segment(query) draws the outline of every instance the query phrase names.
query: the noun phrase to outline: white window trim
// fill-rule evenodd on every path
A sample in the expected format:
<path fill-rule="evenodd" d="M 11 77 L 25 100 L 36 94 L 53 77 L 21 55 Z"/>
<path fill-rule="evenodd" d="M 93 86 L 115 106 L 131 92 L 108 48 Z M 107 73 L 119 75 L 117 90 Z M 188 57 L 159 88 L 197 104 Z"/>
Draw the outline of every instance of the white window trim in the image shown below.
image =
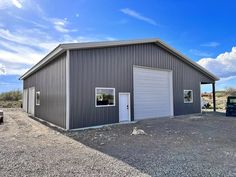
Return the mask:
<path fill-rule="evenodd" d="M 115 88 L 101 87 L 95 87 L 95 107 L 112 107 L 116 106 L 116 95 Z M 97 105 L 97 96 L 96 98 L 97 93 L 97 89 L 112 89 L 114 92 L 114 105 Z"/>
<path fill-rule="evenodd" d="M 184 103 L 193 103 L 193 90 L 185 90 L 184 89 L 183 94 Z M 184 93 L 185 95 L 185 91 L 191 91 L 191 94 L 192 100 L 187 102 L 186 100 L 185 102 Z"/>
<path fill-rule="evenodd" d="M 35 97 L 36 95 L 36 99 L 35 102 L 38 107 L 40 104 L 40 99 L 39 100 L 39 105 L 37 102 L 37 95 L 38 93 L 40 98 L 40 95 L 40 91 L 37 91 Z"/>

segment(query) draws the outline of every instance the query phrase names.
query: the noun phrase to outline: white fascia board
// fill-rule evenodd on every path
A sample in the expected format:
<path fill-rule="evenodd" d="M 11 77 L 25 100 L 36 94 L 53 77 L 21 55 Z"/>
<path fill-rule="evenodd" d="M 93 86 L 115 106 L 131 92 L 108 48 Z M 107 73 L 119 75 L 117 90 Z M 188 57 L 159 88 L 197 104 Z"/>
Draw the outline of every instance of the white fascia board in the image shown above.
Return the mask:
<path fill-rule="evenodd" d="M 157 45 L 160 44 L 165 48 L 169 50 L 170 52 L 175 54 L 177 57 L 181 59 L 185 62 L 191 65 L 197 69 L 205 74 L 206 74 L 216 81 L 220 79 L 219 78 L 201 66 L 197 63 L 193 61 L 176 50 L 165 43 L 163 41 L 159 40 L 157 41 Z"/>
<path fill-rule="evenodd" d="M 70 128 L 70 51 L 68 50 L 66 50 L 66 130 L 69 130 Z"/>
<path fill-rule="evenodd" d="M 95 42 L 79 43 L 73 43 L 61 44 L 62 48 L 67 49 L 78 49 L 91 48 L 108 47 L 116 46 L 127 45 L 137 44 L 152 43 L 156 42 L 159 40 L 156 38 L 152 38 L 154 39 L 148 39 L 132 40 L 128 40 L 112 41 Z"/>
<path fill-rule="evenodd" d="M 52 51 L 36 64 L 29 70 L 18 79 L 22 80 L 26 78 L 35 72 L 43 66 L 45 65 L 52 60 L 57 56 L 64 52 L 65 50 L 60 46 L 62 45 L 59 45 Z"/>

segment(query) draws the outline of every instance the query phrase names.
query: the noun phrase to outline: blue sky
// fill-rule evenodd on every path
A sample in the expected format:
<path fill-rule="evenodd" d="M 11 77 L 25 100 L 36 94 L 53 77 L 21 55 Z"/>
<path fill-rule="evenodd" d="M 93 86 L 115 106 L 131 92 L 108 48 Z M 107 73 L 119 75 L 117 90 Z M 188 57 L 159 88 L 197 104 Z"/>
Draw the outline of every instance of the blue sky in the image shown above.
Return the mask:
<path fill-rule="evenodd" d="M 165 0 L 161 1 L 153 0 L 146 1 L 108 0 L 91 1 L 87 0 L 59 0 L 55 1 L 45 0 L 0 0 L 0 92 L 15 89 L 22 89 L 22 83 L 17 78 L 31 67 L 50 51 L 60 43 L 71 42 L 79 42 L 113 40 L 148 38 L 159 38 L 212 72 L 222 79 L 218 82 L 215 89 L 220 90 L 226 87 L 230 87 L 236 86 L 236 34 L 235 11 L 236 3 L 233 1 L 193 1 L 181 0 L 177 1 Z M 210 90 L 205 87 L 204 90 Z"/>

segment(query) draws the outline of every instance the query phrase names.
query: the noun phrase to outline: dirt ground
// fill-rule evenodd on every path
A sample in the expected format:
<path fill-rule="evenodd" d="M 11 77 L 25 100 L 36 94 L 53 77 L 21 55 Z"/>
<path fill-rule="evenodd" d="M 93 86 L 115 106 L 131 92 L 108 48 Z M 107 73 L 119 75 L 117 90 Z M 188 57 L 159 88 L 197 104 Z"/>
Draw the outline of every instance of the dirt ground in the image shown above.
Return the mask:
<path fill-rule="evenodd" d="M 5 117 L 5 123 L 0 126 L 0 176 L 2 177 L 33 176 L 31 177 L 40 176 L 40 177 L 47 176 L 68 176 L 66 177 L 75 176 L 147 176 L 128 164 L 102 153 L 92 149 L 70 138 L 65 136 L 58 132 L 30 118 L 19 109 L 4 109 Z"/>
<path fill-rule="evenodd" d="M 226 117 L 221 113 L 206 113 L 202 116 L 184 116 L 173 118 L 164 118 L 141 121 L 133 124 L 118 125 L 94 129 L 72 132 L 58 132 L 38 122 L 27 117 L 27 115 L 18 109 L 13 110 L 5 109 L 6 117 L 6 123 L 0 126 L 0 176 L 174 176 L 179 176 L 183 177 L 192 176 L 236 176 L 236 118 L 230 117 Z M 130 135 L 135 127 L 145 131 L 148 135 Z"/>

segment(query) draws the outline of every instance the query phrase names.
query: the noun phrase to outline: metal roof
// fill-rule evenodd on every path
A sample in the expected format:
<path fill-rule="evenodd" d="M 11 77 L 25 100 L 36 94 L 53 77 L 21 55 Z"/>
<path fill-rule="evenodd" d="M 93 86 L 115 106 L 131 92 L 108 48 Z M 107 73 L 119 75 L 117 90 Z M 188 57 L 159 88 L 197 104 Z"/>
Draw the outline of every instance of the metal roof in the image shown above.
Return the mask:
<path fill-rule="evenodd" d="M 150 39 L 130 40 L 112 41 L 96 42 L 76 43 L 70 43 L 60 44 L 40 61 L 24 74 L 18 79 L 22 80 L 28 77 L 44 66 L 48 63 L 67 50 L 76 49 L 96 48 L 107 47 L 108 47 L 137 44 L 154 43 L 168 51 L 183 61 L 187 63 L 201 72 L 216 81 L 220 79 L 219 78 L 198 64 L 182 54 L 165 43 L 159 39 L 156 38 Z"/>

